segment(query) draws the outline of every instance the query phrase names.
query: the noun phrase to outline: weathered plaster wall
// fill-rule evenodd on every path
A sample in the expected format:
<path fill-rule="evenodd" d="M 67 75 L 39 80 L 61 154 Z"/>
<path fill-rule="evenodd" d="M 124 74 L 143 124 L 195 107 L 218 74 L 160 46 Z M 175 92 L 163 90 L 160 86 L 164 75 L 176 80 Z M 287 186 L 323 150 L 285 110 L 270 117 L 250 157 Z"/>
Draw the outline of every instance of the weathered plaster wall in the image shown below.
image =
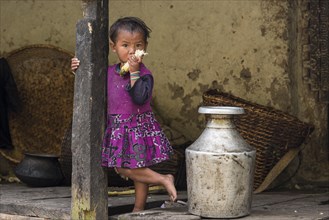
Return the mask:
<path fill-rule="evenodd" d="M 75 27 L 77 20 L 82 18 L 81 1 L 77 0 L 54 1 L 44 0 L 1 0 L 0 3 L 0 55 L 4 55 L 9 52 L 15 49 L 32 44 L 51 44 L 62 48 L 69 51 L 74 52 L 75 46 Z"/>
<path fill-rule="evenodd" d="M 293 26 L 288 1 L 276 0 L 233 1 L 227 0 L 216 1 L 212 0 L 188 1 L 179 0 L 155 1 L 140 0 L 130 1 L 110 1 L 110 24 L 119 17 L 126 16 L 139 16 L 153 29 L 148 49 L 149 55 L 144 59 L 146 64 L 154 73 L 155 83 L 154 102 L 158 111 L 165 119 L 167 123 L 181 132 L 189 139 L 195 140 L 203 129 L 203 116 L 198 115 L 197 109 L 202 100 L 202 93 L 210 88 L 218 88 L 253 102 L 273 107 L 298 116 L 301 120 L 315 124 L 316 129 L 304 152 L 302 179 L 321 181 L 328 179 L 329 174 L 326 169 L 327 160 L 324 155 L 328 152 L 328 140 L 327 125 L 323 122 L 328 120 L 326 115 L 327 109 L 326 105 L 319 106 L 303 83 L 299 69 L 298 57 L 292 61 L 291 57 L 298 56 L 297 44 L 291 44 L 298 35 L 290 30 Z M 14 1 L 0 0 L 0 19 L 1 24 L 0 37 L 0 56 L 22 46 L 41 43 L 52 44 L 73 52 L 75 47 L 75 22 L 82 17 L 81 2 L 77 0 L 71 1 L 56 1 L 36 0 Z M 116 62 L 115 54 L 110 54 L 110 63 Z M 314 167 L 323 171 L 322 175 L 314 173 Z M 296 47 L 292 52 L 292 45 Z"/>
<path fill-rule="evenodd" d="M 271 3 L 260 1 L 142 1 L 134 3 L 129 2 L 130 8 L 127 15 L 140 15 L 153 29 L 148 50 L 150 54 L 145 61 L 153 71 L 156 80 L 155 99 L 156 104 L 161 114 L 166 116 L 167 121 L 179 129 L 192 139 L 197 137 L 203 124 L 202 117 L 198 117 L 197 107 L 201 102 L 201 96 L 204 91 L 210 88 L 219 88 L 244 98 L 261 104 L 273 106 L 288 112 L 290 107 L 289 79 L 287 71 L 288 42 L 287 29 L 287 3 L 283 1 L 276 3 Z M 127 6 L 127 1 L 114 1 L 110 13 L 113 19 L 127 14 L 116 9 Z"/>

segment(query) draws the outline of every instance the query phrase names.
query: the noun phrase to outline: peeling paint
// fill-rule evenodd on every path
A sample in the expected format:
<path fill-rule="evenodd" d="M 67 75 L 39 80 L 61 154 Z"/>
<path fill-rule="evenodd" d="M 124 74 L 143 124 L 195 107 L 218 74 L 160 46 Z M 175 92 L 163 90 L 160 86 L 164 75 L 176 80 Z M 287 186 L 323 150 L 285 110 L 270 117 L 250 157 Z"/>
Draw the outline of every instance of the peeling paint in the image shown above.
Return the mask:
<path fill-rule="evenodd" d="M 194 80 L 198 79 L 201 72 L 201 70 L 199 69 L 193 69 L 192 71 L 187 74 L 187 75 L 190 79 Z"/>
<path fill-rule="evenodd" d="M 200 83 L 198 84 L 200 93 L 202 93 L 206 92 L 209 88 L 209 84 L 204 84 Z"/>
<path fill-rule="evenodd" d="M 250 80 L 252 76 L 249 68 L 244 68 L 244 66 L 240 73 L 240 77 L 247 80 Z"/>
<path fill-rule="evenodd" d="M 217 80 L 213 80 L 215 81 L 212 81 L 212 87 L 213 89 L 217 89 L 223 86 L 219 84 Z"/>
<path fill-rule="evenodd" d="M 279 106 L 279 108 L 283 110 L 284 111 L 289 112 L 290 107 L 291 109 L 290 102 L 290 95 L 286 86 L 281 84 L 284 81 L 277 79 L 279 78 L 275 77 L 272 82 L 270 88 L 267 88 L 266 91 L 269 92 L 271 97 L 272 103 L 274 103 Z"/>
<path fill-rule="evenodd" d="M 261 32 L 261 36 L 263 36 L 263 38 L 266 34 L 266 27 L 262 25 L 260 28 Z"/>
<path fill-rule="evenodd" d="M 184 96 L 184 89 L 183 87 L 178 85 L 174 82 L 172 85 L 172 83 L 168 83 L 168 86 L 172 93 L 173 93 L 171 97 L 172 99 L 176 99 Z"/>

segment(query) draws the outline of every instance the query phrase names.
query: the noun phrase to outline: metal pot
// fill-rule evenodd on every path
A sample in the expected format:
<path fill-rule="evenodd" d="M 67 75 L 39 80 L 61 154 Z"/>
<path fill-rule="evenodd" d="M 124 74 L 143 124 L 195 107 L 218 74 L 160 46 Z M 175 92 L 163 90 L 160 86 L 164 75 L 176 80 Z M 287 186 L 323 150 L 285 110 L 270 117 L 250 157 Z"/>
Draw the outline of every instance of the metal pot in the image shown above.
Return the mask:
<path fill-rule="evenodd" d="M 243 108 L 235 107 L 212 107 L 208 106 L 199 108 L 199 113 L 207 114 L 209 116 L 206 127 L 198 139 L 186 149 L 187 184 L 188 202 L 188 209 L 190 213 L 204 217 L 211 218 L 235 218 L 245 216 L 250 214 L 252 194 L 256 151 L 242 138 L 236 129 L 232 120 L 234 115 L 244 114 Z"/>
<path fill-rule="evenodd" d="M 24 183 L 30 186 L 36 187 L 40 187 L 55 186 L 60 185 L 64 178 L 62 172 L 58 159 L 59 157 L 55 155 L 43 154 L 39 154 L 25 153 L 24 159 L 19 163 L 15 169 L 15 175 Z"/>

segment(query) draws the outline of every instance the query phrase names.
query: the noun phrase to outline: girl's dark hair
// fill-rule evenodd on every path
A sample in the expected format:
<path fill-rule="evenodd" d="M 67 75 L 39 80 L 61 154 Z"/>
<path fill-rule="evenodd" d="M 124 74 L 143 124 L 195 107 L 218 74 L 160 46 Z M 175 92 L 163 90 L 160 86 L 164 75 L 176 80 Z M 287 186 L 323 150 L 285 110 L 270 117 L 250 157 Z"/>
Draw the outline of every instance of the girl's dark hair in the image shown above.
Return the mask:
<path fill-rule="evenodd" d="M 121 30 L 125 30 L 131 32 L 138 32 L 142 33 L 144 37 L 144 41 L 147 42 L 147 40 L 150 36 L 151 30 L 140 18 L 134 17 L 125 17 L 118 19 L 115 23 L 114 22 L 110 28 L 109 33 L 110 38 L 113 43 L 115 43 L 117 39 L 118 32 Z"/>

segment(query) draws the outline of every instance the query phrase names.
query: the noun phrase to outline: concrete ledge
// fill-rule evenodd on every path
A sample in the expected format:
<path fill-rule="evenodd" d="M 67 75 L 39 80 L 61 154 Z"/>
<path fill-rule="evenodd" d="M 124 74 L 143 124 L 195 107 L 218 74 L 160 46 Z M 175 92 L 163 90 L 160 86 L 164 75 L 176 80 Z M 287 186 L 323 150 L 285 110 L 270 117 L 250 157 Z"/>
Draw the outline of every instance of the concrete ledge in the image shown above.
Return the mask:
<path fill-rule="evenodd" d="M 244 220 L 295 220 L 309 220 L 313 219 L 322 220 L 329 220 L 329 192 L 315 193 L 289 192 L 267 192 L 254 195 L 251 214 L 242 218 Z M 191 215 L 188 211 L 187 206 L 178 207 L 158 208 L 135 213 L 128 213 L 114 216 L 110 216 L 109 220 L 159 220 L 168 219 L 177 220 L 175 219 L 186 220 L 203 219 L 202 217 Z"/>
<path fill-rule="evenodd" d="M 33 217 L 24 216 L 16 215 L 12 215 L 8 214 L 0 213 L 0 219 L 3 220 L 45 220 L 45 218 Z"/>
<path fill-rule="evenodd" d="M 0 184 L 0 219 L 7 220 L 30 220 L 53 219 L 62 219 L 60 220 L 70 219 L 71 199 L 71 192 L 70 187 L 58 187 L 36 188 L 28 187 L 22 184 Z M 251 214 L 243 218 L 243 220 L 302 220 L 308 220 L 312 219 L 323 220 L 329 220 L 329 194 L 328 189 L 318 192 L 293 191 L 277 192 L 266 192 L 254 195 L 253 198 Z M 130 213 L 133 207 L 134 201 L 134 195 L 111 197 L 108 198 L 109 220 L 146 220 L 150 219 L 155 220 L 174 219 L 191 220 L 202 218 L 191 214 L 187 212 L 187 205 L 181 204 L 179 206 L 175 205 L 171 206 L 166 203 L 165 208 L 160 208 L 163 203 L 168 200 L 168 195 L 164 194 L 150 194 L 148 198 L 147 210 L 136 213 Z M 178 191 L 178 200 L 187 201 L 186 191 Z"/>

